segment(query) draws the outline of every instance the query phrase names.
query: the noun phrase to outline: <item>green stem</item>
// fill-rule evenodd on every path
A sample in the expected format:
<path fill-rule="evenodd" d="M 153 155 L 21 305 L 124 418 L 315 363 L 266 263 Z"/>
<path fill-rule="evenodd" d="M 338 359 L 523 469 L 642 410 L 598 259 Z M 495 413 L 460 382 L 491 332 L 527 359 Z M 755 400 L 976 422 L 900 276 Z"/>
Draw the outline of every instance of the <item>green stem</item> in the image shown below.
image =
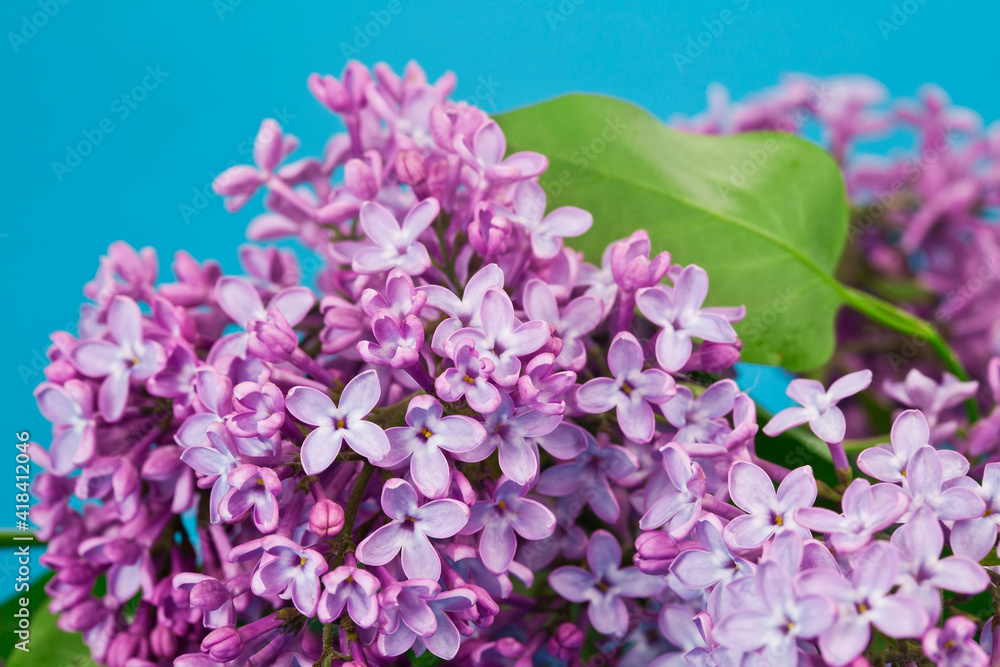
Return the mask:
<path fill-rule="evenodd" d="M 853 288 L 838 284 L 840 288 L 841 295 L 847 305 L 876 322 L 912 338 L 915 345 L 928 344 L 942 360 L 949 371 L 963 381 L 969 381 L 969 375 L 956 354 L 932 324 L 872 295 Z M 972 423 L 979 419 L 979 409 L 974 397 L 965 402 L 969 422 Z"/>

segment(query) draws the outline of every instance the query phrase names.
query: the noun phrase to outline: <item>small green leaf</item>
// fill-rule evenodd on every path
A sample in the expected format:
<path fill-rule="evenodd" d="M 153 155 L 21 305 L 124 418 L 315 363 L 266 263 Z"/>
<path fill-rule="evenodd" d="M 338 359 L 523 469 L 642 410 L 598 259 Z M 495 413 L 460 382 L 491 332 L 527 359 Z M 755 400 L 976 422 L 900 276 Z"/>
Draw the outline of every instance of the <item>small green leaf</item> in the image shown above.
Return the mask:
<path fill-rule="evenodd" d="M 551 208 L 572 204 L 592 211 L 596 223 L 584 237 L 568 241 L 596 262 L 608 243 L 643 228 L 649 231 L 655 251 L 669 250 L 675 262 L 699 264 L 710 275 L 709 305 L 747 305 L 747 318 L 736 327 L 744 344 L 744 361 L 783 366 L 791 370 L 808 370 L 826 363 L 834 349 L 833 317 L 843 301 L 841 285 L 832 277 L 846 239 L 848 209 L 839 168 L 824 150 L 806 141 L 781 133 L 757 133 L 723 136 L 689 134 L 670 129 L 643 110 L 623 101 L 592 95 L 571 95 L 499 116 L 511 151 L 534 150 L 547 154 L 551 166 L 542 179 Z"/>
<path fill-rule="evenodd" d="M 83 644 L 80 633 L 67 633 L 56 626 L 56 616 L 47 610 L 47 599 L 31 612 L 29 632 L 28 653 L 12 646 L 6 667 L 36 667 L 40 665 L 49 665 L 61 667 L 96 667 L 90 656 L 90 650 Z M 5 619 L 12 618 L 8 614 Z"/>
<path fill-rule="evenodd" d="M 413 667 L 432 667 L 445 663 L 445 661 L 429 651 L 425 651 L 419 656 L 416 655 L 412 649 L 403 656 L 407 659 L 407 663 Z"/>

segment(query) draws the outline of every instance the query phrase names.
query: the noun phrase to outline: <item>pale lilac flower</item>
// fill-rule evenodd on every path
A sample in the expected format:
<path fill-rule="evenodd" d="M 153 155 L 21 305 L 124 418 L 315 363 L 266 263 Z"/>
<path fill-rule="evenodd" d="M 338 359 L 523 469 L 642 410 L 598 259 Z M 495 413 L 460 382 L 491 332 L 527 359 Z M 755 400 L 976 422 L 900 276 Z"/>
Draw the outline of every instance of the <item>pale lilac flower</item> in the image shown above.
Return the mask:
<path fill-rule="evenodd" d="M 495 121 L 489 120 L 478 128 L 468 143 L 463 135 L 455 136 L 453 143 L 453 148 L 463 161 L 489 181 L 499 183 L 532 178 L 542 173 L 548 167 L 548 160 L 544 155 L 526 151 L 515 153 L 505 158 L 506 142 L 503 132 Z"/>
<path fill-rule="evenodd" d="M 444 286 L 431 284 L 419 287 L 418 291 L 426 296 L 426 304 L 449 315 L 449 319 L 441 323 L 435 331 L 433 342 L 434 349 L 439 352 L 444 351 L 444 344 L 454 332 L 463 327 L 476 326 L 480 324 L 481 307 L 484 296 L 490 288 L 504 289 L 504 272 L 494 262 L 478 270 L 468 281 L 461 299 L 451 290 Z"/>
<path fill-rule="evenodd" d="M 918 600 L 927 612 L 931 623 L 936 623 L 941 611 L 941 589 L 972 595 L 984 591 L 991 581 L 985 569 L 975 561 L 962 556 L 941 557 L 944 541 L 943 532 L 932 508 L 924 506 L 918 508 L 904 526 L 892 534 L 891 541 L 903 557 L 902 566 L 903 577 L 900 592 Z"/>
<path fill-rule="evenodd" d="M 293 349 L 298 342 L 290 328 L 300 323 L 314 306 L 315 297 L 310 289 L 305 287 L 291 287 L 283 289 L 272 297 L 265 308 L 259 292 L 251 283 L 241 278 L 227 276 L 220 279 L 216 286 L 215 293 L 220 307 L 235 322 L 246 331 L 227 335 L 217 341 L 213 346 L 209 356 L 209 363 L 226 356 L 245 358 L 252 338 L 256 338 L 251 354 L 260 352 L 270 361 L 283 361 L 289 351 L 288 345 Z M 282 338 L 290 336 L 295 340 L 282 341 L 284 355 L 267 347 L 268 336 L 276 334 L 276 330 Z"/>
<path fill-rule="evenodd" d="M 582 296 L 572 300 L 563 308 L 561 313 L 551 286 L 542 280 L 536 278 L 528 281 L 524 288 L 522 299 L 525 313 L 531 320 L 538 320 L 548 323 L 562 342 L 562 347 L 556 358 L 558 364 L 563 368 L 579 371 L 585 365 L 587 351 L 584 338 L 599 325 L 604 316 L 604 304 L 595 296 Z"/>
<path fill-rule="evenodd" d="M 957 521 L 953 525 L 949 539 L 950 546 L 957 555 L 966 556 L 974 560 L 979 561 L 989 554 L 997 544 L 997 535 L 1000 524 L 1000 463 L 988 463 L 984 469 L 981 487 L 968 477 L 956 478 L 955 483 L 964 485 L 978 495 L 985 505 L 985 511 L 979 516 Z"/>
<path fill-rule="evenodd" d="M 372 322 L 372 332 L 377 342 L 361 341 L 357 344 L 357 350 L 362 359 L 371 364 L 403 369 L 419 362 L 420 350 L 424 343 L 424 333 L 423 322 L 415 315 L 408 315 L 401 322 L 391 313 L 386 311 L 377 315 Z"/>
<path fill-rule="evenodd" d="M 308 434 L 302 445 L 301 456 L 304 472 L 311 475 L 320 473 L 327 469 L 337 457 L 344 441 L 355 451 L 373 461 L 378 461 L 389 452 L 390 445 L 384 431 L 374 423 L 363 420 L 379 402 L 381 391 L 378 376 L 374 370 L 368 370 L 354 377 L 342 390 L 339 408 L 327 394 L 314 388 L 301 386 L 292 388 L 285 399 L 286 409 L 300 421 L 318 427 Z"/>
<path fill-rule="evenodd" d="M 493 493 L 492 502 L 483 500 L 475 503 L 472 507 L 469 521 L 463 529 L 462 534 L 471 535 L 482 530 L 479 543 L 479 553 L 485 566 L 493 573 L 500 574 L 506 572 L 514 557 L 517 545 L 516 534 L 527 540 L 542 540 L 552 535 L 556 525 L 556 518 L 550 510 L 539 502 L 525 497 L 529 487 L 501 478 Z"/>
<path fill-rule="evenodd" d="M 555 357 L 550 353 L 541 353 L 535 355 L 525 367 L 518 381 L 518 394 L 525 405 L 545 414 L 565 414 L 566 404 L 562 397 L 576 384 L 576 373 L 569 371 L 555 372 Z"/>
<path fill-rule="evenodd" d="M 277 386 L 269 382 L 262 385 L 251 382 L 243 382 L 233 387 L 233 406 L 236 412 L 225 419 L 226 426 L 233 435 L 246 438 L 255 437 L 268 438 L 277 433 L 285 419 L 284 398 Z"/>
<path fill-rule="evenodd" d="M 211 186 L 216 193 L 223 196 L 226 209 L 231 212 L 239 211 L 252 197 L 258 188 L 268 182 L 281 160 L 297 146 L 297 141 L 291 134 L 283 137 L 281 128 L 274 119 L 265 119 L 260 126 L 253 145 L 253 155 L 256 167 L 249 165 L 238 165 L 231 167 L 215 178 Z"/>
<path fill-rule="evenodd" d="M 436 199 L 430 198 L 417 203 L 406 214 L 401 225 L 389 210 L 374 202 L 367 202 L 362 206 L 359 217 L 360 226 L 373 245 L 361 247 L 353 256 L 352 267 L 357 273 L 374 274 L 398 268 L 413 276 L 420 275 L 431 266 L 431 260 L 425 245 L 416 239 L 437 219 L 440 208 Z"/>
<path fill-rule="evenodd" d="M 874 625 L 881 633 L 894 638 L 919 637 L 929 625 L 929 618 L 917 601 L 904 595 L 890 593 L 896 584 L 900 558 L 891 544 L 879 541 L 872 544 L 852 560 L 853 566 L 845 578 L 835 571 L 823 568 L 810 569 L 801 574 L 797 580 L 797 587 L 804 593 L 825 596 L 832 599 L 838 606 L 837 622 L 819 637 L 819 646 L 824 659 L 836 667 L 848 664 L 868 647 L 871 633 L 869 625 Z"/>
<path fill-rule="evenodd" d="M 678 386 L 676 395 L 660 407 L 668 422 L 679 431 L 671 438 L 678 443 L 709 443 L 716 442 L 726 435 L 730 430 L 723 417 L 733 411 L 739 390 L 735 382 L 731 380 L 722 380 L 712 384 L 699 396 L 695 399 L 691 390 L 683 386 Z"/>
<path fill-rule="evenodd" d="M 592 535 L 587 547 L 587 561 L 590 571 L 574 566 L 565 566 L 555 569 L 549 576 L 549 583 L 558 594 L 572 602 L 588 602 L 588 616 L 595 629 L 604 634 L 623 636 L 627 630 L 629 618 L 624 598 L 649 597 L 660 591 L 665 585 L 662 578 L 644 574 L 633 566 L 620 568 L 622 552 L 617 538 L 603 530 L 597 530 Z"/>
<path fill-rule="evenodd" d="M 378 595 L 378 603 L 381 613 L 379 624 L 380 632 L 377 641 L 379 649 L 388 657 L 400 655 L 410 648 L 416 636 L 426 636 L 432 634 L 437 628 L 437 619 L 429 604 L 441 591 L 441 586 L 434 580 L 423 578 L 411 578 L 403 581 L 394 581 L 386 585 Z"/>
<path fill-rule="evenodd" d="M 498 460 L 502 473 L 519 484 L 525 484 L 537 476 L 539 471 L 539 458 L 536 442 L 551 434 L 561 424 L 560 416 L 545 414 L 529 408 L 515 409 L 512 398 L 502 391 L 500 407 L 495 411 L 485 416 L 484 426 L 488 435 L 479 447 L 472 451 L 455 454 L 456 458 L 466 461 L 479 461 L 484 459 L 494 451 L 498 451 Z"/>
<path fill-rule="evenodd" d="M 672 289 L 660 285 L 641 289 L 636 294 L 636 303 L 644 316 L 663 330 L 657 336 L 655 347 L 657 360 L 663 369 L 669 372 L 676 372 L 682 368 L 691 355 L 693 338 L 719 343 L 734 343 L 737 339 L 735 331 L 724 313 L 711 308 L 702 308 L 708 289 L 708 277 L 706 271 L 695 265 L 688 265 L 678 276 Z M 736 318 L 743 317 L 740 312 Z"/>
<path fill-rule="evenodd" d="M 376 595 L 381 587 L 379 580 L 372 574 L 355 566 L 353 557 L 349 556 L 344 564 L 325 574 L 321 580 L 324 589 L 318 604 L 318 619 L 324 623 L 334 623 L 340 618 L 346 608 L 349 616 L 359 627 L 368 628 L 375 624 L 378 618 L 379 606 Z"/>
<path fill-rule="evenodd" d="M 455 415 L 444 417 L 441 403 L 434 397 L 427 395 L 419 395 L 410 400 L 405 417 L 407 427 L 391 427 L 385 431 L 390 447 L 388 454 L 377 462 L 380 467 L 394 468 L 408 461 L 411 475 L 418 490 L 425 496 L 431 499 L 445 497 L 450 485 L 450 464 L 444 452 L 461 453 L 471 451 L 480 445 L 486 437 L 486 431 L 480 423 L 466 416 Z"/>
<path fill-rule="evenodd" d="M 761 607 L 739 609 L 721 618 L 713 631 L 713 638 L 724 646 L 744 652 L 763 651 L 761 658 L 768 665 L 792 667 L 798 663 L 797 638 L 811 639 L 827 631 L 836 621 L 836 608 L 829 598 L 822 595 L 798 594 L 789 575 L 778 561 L 768 560 L 760 564 L 754 576 L 756 591 Z"/>
<path fill-rule="evenodd" d="M 77 546 L 77 552 L 84 559 L 107 567 L 107 593 L 120 604 L 125 604 L 143 590 L 143 599 L 150 600 L 156 581 L 156 569 L 150 554 L 133 541 L 113 536 L 96 536 L 83 541 Z"/>
<path fill-rule="evenodd" d="M 806 507 L 796 510 L 794 516 L 796 522 L 803 527 L 829 535 L 832 546 L 840 553 L 849 554 L 857 552 L 871 541 L 874 534 L 892 525 L 905 513 L 909 506 L 909 498 L 898 486 L 890 484 L 870 484 L 866 479 L 854 479 L 844 492 L 841 503 L 842 513 L 820 507 Z"/>
<path fill-rule="evenodd" d="M 788 408 L 777 413 L 763 428 L 764 433 L 773 437 L 783 432 L 807 422 L 815 435 L 826 442 L 833 444 L 842 442 L 845 435 L 846 425 L 843 413 L 837 406 L 838 402 L 865 389 L 871 384 L 872 372 L 866 369 L 849 374 L 838 379 L 826 391 L 818 381 L 806 379 L 795 379 L 789 383 L 786 394 L 803 407 Z"/>
<path fill-rule="evenodd" d="M 457 343 L 467 338 L 472 339 L 480 355 L 493 361 L 495 367 L 491 374 L 492 379 L 501 386 L 508 387 L 516 384 L 521 368 L 520 357 L 537 351 L 549 341 L 550 335 L 549 327 L 545 322 L 533 321 L 522 323 L 514 316 L 513 306 L 508 295 L 500 288 L 493 287 L 487 290 L 482 299 L 480 310 L 480 322 L 478 326 L 461 329 L 453 333 L 449 341 Z"/>
<path fill-rule="evenodd" d="M 640 529 L 647 530 L 658 528 L 669 522 L 667 531 L 674 539 L 682 539 L 689 534 L 702 513 L 702 505 L 706 492 L 705 474 L 699 464 L 692 462 L 686 452 L 676 445 L 670 444 L 662 449 L 662 464 L 674 488 L 656 500 L 649 508 L 640 520 Z"/>
<path fill-rule="evenodd" d="M 469 517 L 469 507 L 455 500 L 446 498 L 419 505 L 416 493 L 412 486 L 404 480 L 396 478 L 387 481 L 383 488 L 381 502 L 383 510 L 392 520 L 367 537 L 358 545 L 356 554 L 359 561 L 370 566 L 386 565 L 402 551 L 402 568 L 407 577 L 425 578 L 437 580 L 441 573 L 440 557 L 429 538 L 443 539 L 454 536 L 465 526 Z"/>
<path fill-rule="evenodd" d="M 930 427 L 922 412 L 915 410 L 908 410 L 899 414 L 893 424 L 890 434 L 891 444 L 866 449 L 859 454 L 857 462 L 860 469 L 868 475 L 885 482 L 902 483 L 905 478 L 905 472 L 913 455 L 922 447 L 930 443 Z M 964 456 L 952 450 L 938 450 L 945 481 L 964 476 L 969 468 L 969 462 Z"/>
<path fill-rule="evenodd" d="M 953 375 L 945 371 L 939 384 L 916 369 L 911 369 L 903 381 L 898 382 L 884 381 L 883 391 L 891 398 L 908 407 L 920 410 L 927 418 L 932 430 L 932 442 L 941 442 L 954 434 L 959 425 L 954 421 L 939 423 L 939 419 L 943 412 L 960 404 L 964 401 L 975 396 L 979 385 L 976 381 L 963 382 Z"/>
<path fill-rule="evenodd" d="M 95 421 L 93 411 L 93 392 L 90 384 L 76 379 L 68 381 L 62 386 L 49 382 L 43 382 L 35 389 L 34 393 L 39 409 L 43 416 L 53 424 L 53 439 L 49 449 L 52 472 L 61 475 L 67 475 L 75 468 L 83 465 L 95 455 Z"/>
<path fill-rule="evenodd" d="M 453 353 L 455 366 L 444 371 L 435 381 L 435 391 L 443 400 L 451 402 L 459 400 L 464 396 L 472 409 L 482 414 L 491 413 L 499 408 L 501 401 L 501 392 L 488 380 L 496 367 L 490 358 L 481 357 L 472 338 L 467 337 L 456 342 Z"/>
<path fill-rule="evenodd" d="M 614 242 L 608 246 L 602 259 L 602 268 L 606 268 L 619 288 L 628 294 L 635 293 L 639 289 L 655 285 L 665 276 L 670 267 L 670 253 L 666 251 L 659 253 L 650 259 L 652 245 L 647 230 L 641 229 L 634 232 L 626 239 Z"/>
<path fill-rule="evenodd" d="M 922 646 L 925 655 L 940 667 L 987 667 L 990 663 L 990 657 L 976 642 L 974 638 L 977 627 L 975 622 L 963 616 L 957 615 L 946 620 L 943 628 L 930 628 L 923 637 Z"/>
<path fill-rule="evenodd" d="M 459 621 L 462 614 L 466 614 L 475 609 L 477 601 L 475 593 L 466 587 L 441 592 L 428 604 L 434 615 L 436 626 L 425 635 L 414 638 L 414 643 L 423 644 L 430 652 L 446 661 L 451 661 L 458 653 L 461 643 L 462 635 L 457 626 L 457 622 L 462 624 L 464 632 L 468 632 L 466 624 Z"/>
<path fill-rule="evenodd" d="M 211 484 L 209 507 L 211 522 L 216 523 L 221 521 L 219 509 L 223 498 L 230 489 L 229 474 L 239 466 L 239 452 L 229 433 L 220 422 L 214 422 L 207 427 L 207 446 L 187 447 L 180 457 L 183 461 L 205 477 L 199 481 L 199 486 Z"/>
<path fill-rule="evenodd" d="M 695 528 L 695 535 L 701 548 L 686 549 L 677 555 L 670 568 L 670 572 L 685 586 L 693 590 L 703 590 L 719 584 L 727 584 L 735 578 L 752 574 L 753 566 L 747 561 L 732 554 L 718 528 L 708 520 L 698 522 Z"/>
<path fill-rule="evenodd" d="M 781 481 L 776 493 L 770 478 L 761 468 L 749 462 L 737 461 L 729 470 L 729 489 L 733 502 L 748 514 L 734 519 L 726 526 L 725 535 L 729 544 L 742 550 L 757 547 L 772 536 L 788 531 L 792 531 L 806 538 L 810 536 L 809 531 L 795 521 L 795 509 L 811 507 L 817 496 L 817 487 L 811 466 L 803 466 L 792 471 Z"/>
<path fill-rule="evenodd" d="M 95 378 L 104 378 L 98 393 L 98 405 L 102 417 L 110 423 L 122 418 L 128 399 L 131 379 L 142 381 L 148 380 L 165 366 L 166 356 L 162 347 L 156 342 L 145 340 L 142 331 L 142 315 L 136 302 L 126 296 L 116 296 L 109 307 L 107 316 L 108 330 L 115 343 L 103 340 L 87 339 L 78 342 L 69 353 L 72 363 L 85 375 Z"/>
<path fill-rule="evenodd" d="M 279 513 L 278 497 L 281 493 L 282 487 L 281 482 L 271 468 L 246 464 L 238 467 L 229 474 L 229 481 L 230 488 L 219 502 L 219 513 L 222 519 L 230 524 L 242 521 L 252 510 L 254 523 L 262 533 L 272 533 L 278 525 Z"/>
<path fill-rule="evenodd" d="M 581 236 L 593 225 L 593 216 L 585 210 L 571 206 L 560 207 L 545 215 L 546 203 L 546 193 L 536 181 L 523 181 L 518 185 L 513 197 L 514 214 L 509 219 L 520 225 L 529 236 L 532 250 L 535 257 L 544 260 L 550 260 L 558 254 L 562 246 L 562 238 Z"/>
<path fill-rule="evenodd" d="M 278 535 L 269 536 L 234 546 L 229 555 L 229 560 L 232 564 L 260 558 L 253 571 L 250 589 L 257 595 L 278 595 L 286 600 L 291 600 L 297 609 L 307 617 L 315 616 L 320 596 L 320 576 L 327 572 L 328 566 L 324 557 L 312 549 L 303 547 L 289 538 Z"/>
<path fill-rule="evenodd" d="M 639 462 L 635 454 L 625 447 L 599 443 L 591 434 L 585 433 L 586 450 L 574 455 L 572 461 L 547 468 L 540 476 L 537 489 L 542 494 L 557 497 L 565 497 L 580 492 L 588 505 L 603 521 L 617 522 L 621 509 L 609 480 L 622 480 L 634 474 L 639 468 Z"/>
<path fill-rule="evenodd" d="M 915 509 L 925 505 L 931 508 L 938 518 L 945 521 L 967 519 L 982 516 L 985 510 L 985 504 L 971 489 L 960 486 L 951 486 L 943 488 L 944 479 L 942 462 L 937 450 L 928 444 L 916 451 L 907 466 L 903 487 L 911 499 L 911 508 Z"/>
<path fill-rule="evenodd" d="M 411 277 L 401 269 L 394 269 L 389 272 L 386 282 L 384 294 L 372 288 L 365 289 L 361 296 L 359 302 L 363 309 L 370 317 L 375 317 L 380 311 L 386 311 L 399 321 L 403 321 L 409 316 L 419 316 L 423 307 L 427 301 L 428 296 L 426 291 L 416 290 Z"/>
<path fill-rule="evenodd" d="M 174 588 L 188 593 L 191 607 L 203 610 L 203 622 L 206 628 L 216 628 L 236 624 L 236 611 L 233 601 L 232 591 L 225 585 L 213 577 L 198 573 L 188 572 L 174 575 L 171 581 Z"/>
<path fill-rule="evenodd" d="M 655 428 L 654 414 L 650 403 L 659 404 L 669 400 L 676 392 L 674 379 L 659 369 L 642 370 L 644 358 L 641 346 L 631 333 L 620 332 L 611 343 L 608 354 L 608 366 L 614 378 L 595 378 L 577 389 L 576 402 L 578 408 L 589 413 L 600 413 L 615 408 L 619 426 L 627 437 L 638 442 L 650 442 Z"/>

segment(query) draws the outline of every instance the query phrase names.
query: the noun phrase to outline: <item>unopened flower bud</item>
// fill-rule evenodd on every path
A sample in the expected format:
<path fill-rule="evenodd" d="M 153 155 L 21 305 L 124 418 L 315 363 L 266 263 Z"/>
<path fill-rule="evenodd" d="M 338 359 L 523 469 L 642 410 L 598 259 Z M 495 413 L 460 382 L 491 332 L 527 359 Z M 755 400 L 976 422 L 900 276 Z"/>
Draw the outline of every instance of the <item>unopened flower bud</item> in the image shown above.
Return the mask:
<path fill-rule="evenodd" d="M 345 517 L 343 508 L 337 503 L 328 499 L 322 499 L 311 508 L 309 515 L 309 530 L 321 538 L 335 536 L 343 529 Z"/>
<path fill-rule="evenodd" d="M 218 662 L 225 662 L 236 659 L 243 651 L 243 641 L 235 628 L 226 626 L 212 631 L 204 638 L 201 644 L 202 651 L 207 652 L 212 659 Z"/>
<path fill-rule="evenodd" d="M 677 542 L 666 531 L 650 531 L 639 534 L 635 543 L 637 552 L 633 558 L 634 564 L 643 572 L 647 574 L 665 574 L 674 559 L 680 552 Z"/>

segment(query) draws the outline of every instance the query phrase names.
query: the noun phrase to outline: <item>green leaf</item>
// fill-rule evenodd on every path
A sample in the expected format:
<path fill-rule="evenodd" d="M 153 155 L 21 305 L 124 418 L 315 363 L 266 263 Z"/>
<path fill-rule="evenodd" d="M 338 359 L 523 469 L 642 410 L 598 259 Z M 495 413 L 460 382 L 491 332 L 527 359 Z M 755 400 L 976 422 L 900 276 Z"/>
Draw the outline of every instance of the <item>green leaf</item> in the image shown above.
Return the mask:
<path fill-rule="evenodd" d="M 747 305 L 747 318 L 736 327 L 744 344 L 743 360 L 798 370 L 814 369 L 829 360 L 834 347 L 833 319 L 843 300 L 844 287 L 832 277 L 846 240 L 848 208 L 839 167 L 824 150 L 802 139 L 779 133 L 756 133 L 722 136 L 689 134 L 670 129 L 642 109 L 614 98 L 574 94 L 502 115 L 498 119 L 507 136 L 509 151 L 534 150 L 547 154 L 551 166 L 541 180 L 549 196 L 549 208 L 572 204 L 592 211 L 596 223 L 587 235 L 569 242 L 597 262 L 607 244 L 643 227 L 650 232 L 654 251 L 669 250 L 675 262 L 699 264 L 710 275 L 709 305 Z"/>
<path fill-rule="evenodd" d="M 90 659 L 90 651 L 83 643 L 79 633 L 67 633 L 57 627 L 56 618 L 47 608 L 48 599 L 43 590 L 44 583 L 52 576 L 48 575 L 44 580 L 32 583 L 27 595 L 19 595 L 5 603 L 0 609 L 5 625 L 14 619 L 14 614 L 20 607 L 20 597 L 29 598 L 30 624 L 29 629 L 28 652 L 17 649 L 15 643 L 21 641 L 10 631 L 5 631 L 0 648 L 0 654 L 7 659 L 6 667 L 35 667 L 39 665 L 52 665 L 62 667 L 93 667 L 97 665 Z"/>
<path fill-rule="evenodd" d="M 425 651 L 418 657 L 411 648 L 405 655 L 408 664 L 414 667 L 432 667 L 445 663 L 445 661 L 429 651 Z"/>

